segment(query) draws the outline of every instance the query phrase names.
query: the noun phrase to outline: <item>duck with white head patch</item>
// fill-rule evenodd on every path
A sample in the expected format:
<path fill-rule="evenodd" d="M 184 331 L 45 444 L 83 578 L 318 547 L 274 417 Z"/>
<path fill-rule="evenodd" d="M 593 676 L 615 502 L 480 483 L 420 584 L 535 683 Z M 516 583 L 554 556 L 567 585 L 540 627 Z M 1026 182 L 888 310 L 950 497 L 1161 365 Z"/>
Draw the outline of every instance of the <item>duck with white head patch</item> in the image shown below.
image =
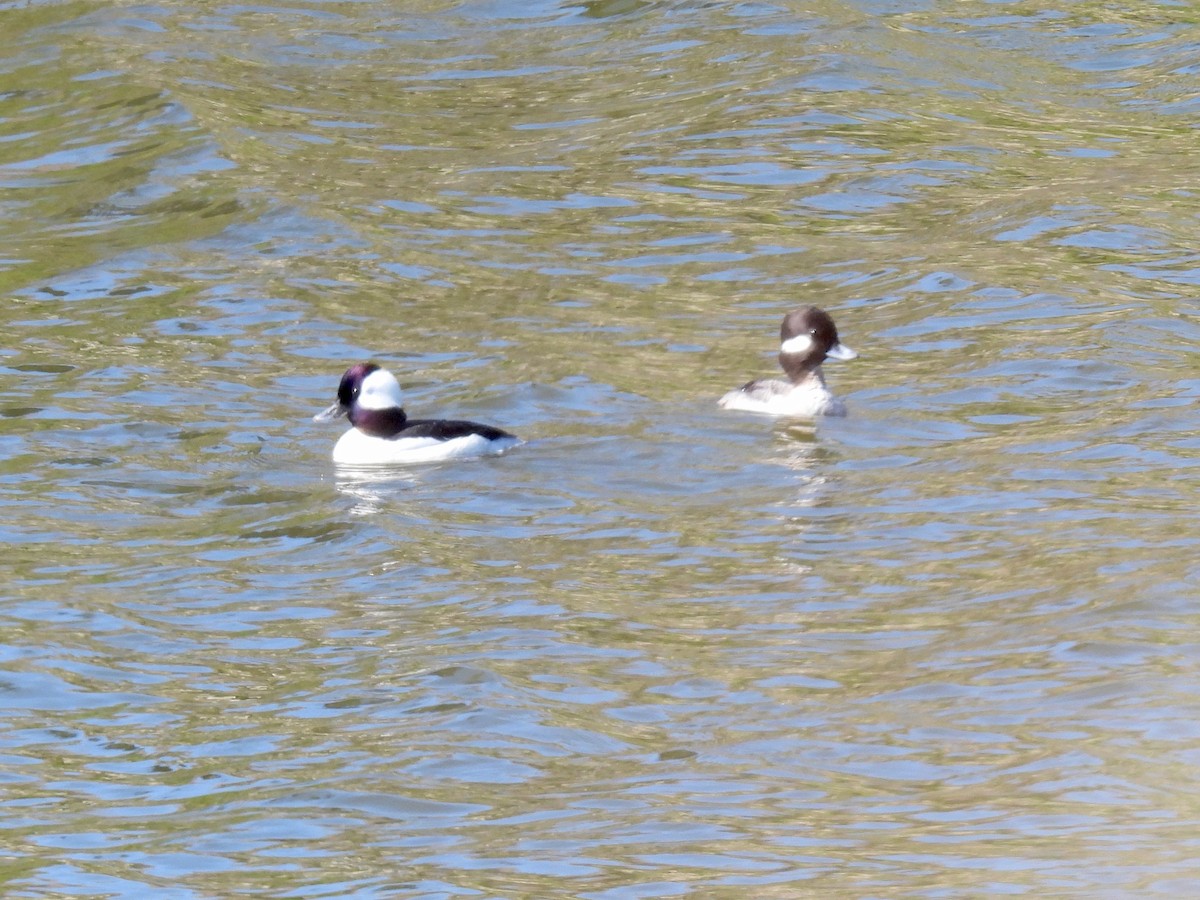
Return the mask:
<path fill-rule="evenodd" d="M 333 449 L 333 462 L 344 465 L 393 465 L 432 462 L 461 458 L 497 455 L 519 443 L 516 437 L 496 427 L 462 420 L 411 420 L 403 410 L 401 388 L 392 373 L 372 362 L 356 364 L 347 369 L 339 384 L 336 403 L 314 417 L 314 421 L 327 421 L 346 415 L 353 427 L 338 440 Z"/>
<path fill-rule="evenodd" d="M 784 317 L 781 327 L 781 344 L 778 360 L 789 380 L 773 379 L 758 379 L 726 394 L 719 402 L 719 406 L 726 409 L 751 411 L 779 416 L 813 417 L 818 416 L 843 416 L 847 413 L 844 403 L 830 392 L 823 377 L 821 366 L 825 359 L 853 360 L 858 354 L 840 342 L 834 320 L 825 312 L 813 305 L 792 310 Z"/>

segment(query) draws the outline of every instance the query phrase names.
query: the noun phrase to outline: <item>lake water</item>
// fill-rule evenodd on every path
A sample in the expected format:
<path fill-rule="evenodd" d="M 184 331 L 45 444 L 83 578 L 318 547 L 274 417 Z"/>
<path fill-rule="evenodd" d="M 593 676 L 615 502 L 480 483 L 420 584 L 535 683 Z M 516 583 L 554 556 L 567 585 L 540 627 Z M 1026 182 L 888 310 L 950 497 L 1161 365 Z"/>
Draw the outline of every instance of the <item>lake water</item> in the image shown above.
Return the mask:
<path fill-rule="evenodd" d="M 1200 29 L 1189 4 L 946 2 L 441 2 L 292 4 L 16 2 L 0 4 L 0 532 L 4 541 L 0 614 L 0 893 L 11 898 L 738 898 L 1161 897 L 1200 896 L 1200 488 L 1200 250 Z M 473 418 L 515 430 L 527 443 L 499 459 L 353 475 L 328 460 L 339 430 L 314 424 L 347 364 L 371 357 L 399 374 L 413 415 Z M 858 360 L 825 368 L 852 415 L 815 426 L 717 410 L 723 391 L 774 370 L 780 316 L 805 302 L 829 308 Z"/>

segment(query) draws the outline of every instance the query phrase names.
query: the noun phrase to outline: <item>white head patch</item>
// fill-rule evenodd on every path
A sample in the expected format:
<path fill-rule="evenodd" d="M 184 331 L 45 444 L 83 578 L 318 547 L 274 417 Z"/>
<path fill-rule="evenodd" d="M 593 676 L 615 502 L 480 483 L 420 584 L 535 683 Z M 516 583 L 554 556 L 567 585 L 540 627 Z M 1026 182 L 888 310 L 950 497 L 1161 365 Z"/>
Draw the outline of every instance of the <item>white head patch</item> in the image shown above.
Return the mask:
<path fill-rule="evenodd" d="M 400 387 L 394 376 L 388 371 L 384 369 L 379 369 L 364 377 L 357 402 L 362 409 L 385 409 L 402 407 L 402 395 Z"/>
<path fill-rule="evenodd" d="M 808 352 L 812 347 L 814 343 L 813 336 L 807 333 L 802 333 L 791 338 L 781 344 L 780 352 L 787 354 L 803 354 Z"/>

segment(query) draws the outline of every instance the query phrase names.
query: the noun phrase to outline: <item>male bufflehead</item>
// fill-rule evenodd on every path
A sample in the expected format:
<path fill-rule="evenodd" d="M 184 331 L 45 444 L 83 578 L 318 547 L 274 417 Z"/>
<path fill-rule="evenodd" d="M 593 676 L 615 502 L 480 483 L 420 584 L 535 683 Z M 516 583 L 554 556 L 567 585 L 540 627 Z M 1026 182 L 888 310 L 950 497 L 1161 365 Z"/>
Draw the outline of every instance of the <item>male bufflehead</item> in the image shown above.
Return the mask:
<path fill-rule="evenodd" d="M 347 415 L 352 426 L 335 444 L 332 456 L 335 463 L 346 465 L 371 465 L 421 463 L 467 457 L 497 455 L 519 443 L 516 437 L 498 428 L 468 421 L 448 420 L 409 420 L 402 407 L 401 389 L 393 374 L 374 363 L 359 363 L 346 370 L 339 385 L 336 403 L 314 417 L 314 421 L 326 421 Z"/>
<path fill-rule="evenodd" d="M 840 343 L 834 321 L 825 311 L 809 305 L 789 312 L 782 321 L 779 363 L 790 380 L 758 379 L 726 394 L 718 403 L 722 408 L 757 412 L 780 416 L 845 416 L 845 405 L 828 390 L 821 369 L 821 364 L 825 359 L 852 360 L 859 354 Z"/>

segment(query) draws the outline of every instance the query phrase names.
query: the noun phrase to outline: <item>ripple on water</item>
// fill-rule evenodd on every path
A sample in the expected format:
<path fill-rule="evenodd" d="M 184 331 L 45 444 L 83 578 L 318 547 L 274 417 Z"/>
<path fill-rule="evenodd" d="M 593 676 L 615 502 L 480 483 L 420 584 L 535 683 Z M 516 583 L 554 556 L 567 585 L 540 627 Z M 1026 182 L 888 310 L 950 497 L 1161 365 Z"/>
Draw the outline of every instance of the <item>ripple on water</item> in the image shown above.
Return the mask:
<path fill-rule="evenodd" d="M 1188 288 L 1195 280 L 1190 20 L 1180 7 L 1006 11 L 981 4 L 829 7 L 598 2 L 569 7 L 499 1 L 451 8 L 144 6 L 118 14 L 56 4 L 0 10 L 0 163 L 4 349 L 0 376 L 0 539 L 5 541 L 0 750 L 13 896 L 711 896 L 1056 894 L 1176 896 L 1195 894 L 1193 754 L 1196 417 Z M 527 443 L 499 460 L 381 472 L 335 471 L 327 457 L 337 433 L 310 424 L 348 362 L 375 356 L 400 373 L 412 413 L 463 416 L 510 426 Z M 718 412 L 713 401 L 727 388 L 771 372 L 780 312 L 807 301 L 829 307 L 860 360 L 825 373 L 853 414 L 812 427 Z"/>

